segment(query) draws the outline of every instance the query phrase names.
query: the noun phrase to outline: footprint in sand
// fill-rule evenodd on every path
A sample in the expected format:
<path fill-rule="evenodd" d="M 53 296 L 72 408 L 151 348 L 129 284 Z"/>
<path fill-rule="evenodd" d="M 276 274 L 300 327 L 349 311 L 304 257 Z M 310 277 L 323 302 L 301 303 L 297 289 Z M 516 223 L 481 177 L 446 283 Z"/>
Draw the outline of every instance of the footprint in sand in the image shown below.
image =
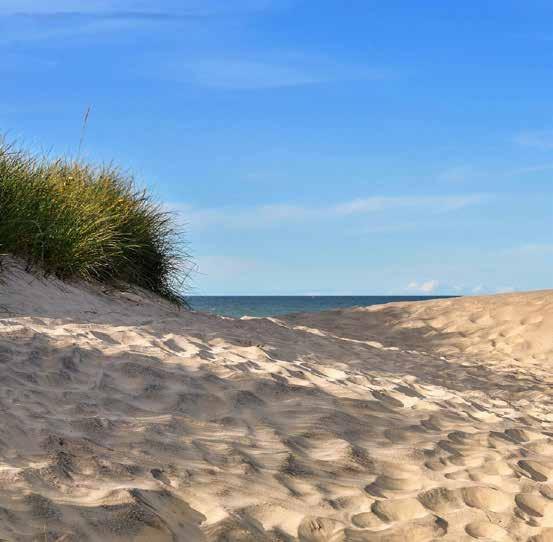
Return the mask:
<path fill-rule="evenodd" d="M 544 482 L 548 480 L 551 474 L 551 468 L 537 461 L 529 460 L 519 460 L 518 465 L 522 470 L 525 475 L 529 477 L 533 480 L 539 482 Z"/>
<path fill-rule="evenodd" d="M 465 504 L 459 491 L 442 487 L 437 487 L 419 494 L 418 499 L 426 508 L 438 514 L 446 514 L 463 508 Z"/>
<path fill-rule="evenodd" d="M 553 527 L 553 501 L 546 498 L 541 495 L 530 493 L 521 493 L 515 496 L 515 500 L 517 507 L 526 514 L 534 518 L 538 518 L 540 524 L 545 521 L 549 526 Z"/>
<path fill-rule="evenodd" d="M 383 464 L 377 477 L 374 482 L 367 487 L 367 492 L 379 494 L 383 490 L 388 490 L 393 492 L 400 491 L 415 491 L 420 489 L 422 485 L 422 477 L 420 468 L 415 465 L 390 463 L 388 464 Z"/>
<path fill-rule="evenodd" d="M 513 504 L 511 496 L 501 491 L 487 487 L 468 487 L 461 490 L 462 497 L 464 501 L 468 506 L 481 509 L 486 511 L 501 512 L 512 506 Z"/>
<path fill-rule="evenodd" d="M 374 503 L 371 508 L 374 514 L 378 516 L 382 520 L 386 522 L 405 521 L 421 518 L 429 514 L 428 512 L 418 500 L 410 498 L 408 499 L 386 500 L 379 500 Z"/>
<path fill-rule="evenodd" d="M 315 517 L 308 517 L 303 520 L 298 528 L 298 537 L 300 542 L 344 542 L 345 540 L 344 525 L 338 522 L 327 518 Z"/>
<path fill-rule="evenodd" d="M 427 542 L 431 540 L 435 540 L 447 534 L 449 523 L 442 518 L 434 516 L 428 516 L 421 519 L 416 519 L 409 521 L 398 523 L 382 531 L 368 533 L 364 536 L 357 538 L 352 537 L 348 539 L 352 541 L 375 542 L 398 542 L 402 541 L 417 542 Z"/>
<path fill-rule="evenodd" d="M 476 521 L 467 525 L 465 529 L 468 535 L 478 539 L 486 539 L 484 540 L 507 542 L 510 538 L 507 532 L 501 527 L 495 524 L 485 521 Z"/>

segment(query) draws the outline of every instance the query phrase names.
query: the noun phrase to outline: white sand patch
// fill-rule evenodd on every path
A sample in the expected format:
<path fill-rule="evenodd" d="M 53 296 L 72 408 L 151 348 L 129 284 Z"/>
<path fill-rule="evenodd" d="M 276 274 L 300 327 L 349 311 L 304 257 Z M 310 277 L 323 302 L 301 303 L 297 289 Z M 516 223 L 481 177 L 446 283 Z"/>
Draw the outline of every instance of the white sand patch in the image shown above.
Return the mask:
<path fill-rule="evenodd" d="M 0 294 L 0 538 L 11 541 L 52 540 L 232 541 L 549 540 L 553 523 L 553 291 L 404 303 L 266 319 L 233 319 L 182 311 L 141 292 L 123 294 L 95 286 L 40 280 L 13 265 L 3 273 Z"/>

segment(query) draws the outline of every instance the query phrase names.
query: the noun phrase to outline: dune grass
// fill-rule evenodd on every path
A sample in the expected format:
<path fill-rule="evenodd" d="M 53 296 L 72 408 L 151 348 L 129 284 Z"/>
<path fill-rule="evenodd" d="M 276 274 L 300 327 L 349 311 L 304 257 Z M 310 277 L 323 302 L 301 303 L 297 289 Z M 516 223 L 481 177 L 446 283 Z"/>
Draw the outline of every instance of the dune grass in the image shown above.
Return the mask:
<path fill-rule="evenodd" d="M 181 233 L 172 215 L 165 211 L 146 192 L 137 188 L 132 178 L 113 167 L 96 167 L 77 161 L 63 159 L 53 160 L 38 158 L 0 141 L 0 253 L 10 254 L 24 259 L 29 266 L 39 266 L 48 274 L 53 274 L 62 279 L 75 278 L 111 283 L 122 282 L 142 287 L 180 305 L 186 305 L 182 292 L 183 281 L 190 262 L 181 242 Z"/>

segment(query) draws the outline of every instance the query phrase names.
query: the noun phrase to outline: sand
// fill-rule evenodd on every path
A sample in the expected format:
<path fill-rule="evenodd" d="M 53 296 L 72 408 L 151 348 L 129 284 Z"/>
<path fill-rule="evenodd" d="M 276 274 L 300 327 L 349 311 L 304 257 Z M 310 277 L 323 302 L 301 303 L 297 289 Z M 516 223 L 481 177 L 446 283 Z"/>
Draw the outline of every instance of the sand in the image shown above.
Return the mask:
<path fill-rule="evenodd" d="M 387 305 L 266 319 L 233 319 L 181 311 L 140 292 L 120 293 L 96 286 L 39 279 L 9 264 L 0 287 L 0 539 L 12 541 L 204 541 L 380 541 L 481 540 L 546 542 L 553 538 L 553 291 L 547 291 Z"/>

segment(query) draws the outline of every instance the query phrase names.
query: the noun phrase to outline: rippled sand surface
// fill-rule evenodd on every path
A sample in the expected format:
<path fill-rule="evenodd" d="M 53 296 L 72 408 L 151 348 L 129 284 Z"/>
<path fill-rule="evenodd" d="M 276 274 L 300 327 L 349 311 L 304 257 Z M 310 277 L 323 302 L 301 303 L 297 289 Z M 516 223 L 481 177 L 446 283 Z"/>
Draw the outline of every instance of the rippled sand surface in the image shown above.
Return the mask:
<path fill-rule="evenodd" d="M 233 319 L 179 311 L 148 296 L 37 279 L 14 266 L 4 272 L 0 292 L 0 539 L 11 541 L 309 541 L 552 541 L 553 535 L 553 291 L 404 303 L 266 319 Z"/>

